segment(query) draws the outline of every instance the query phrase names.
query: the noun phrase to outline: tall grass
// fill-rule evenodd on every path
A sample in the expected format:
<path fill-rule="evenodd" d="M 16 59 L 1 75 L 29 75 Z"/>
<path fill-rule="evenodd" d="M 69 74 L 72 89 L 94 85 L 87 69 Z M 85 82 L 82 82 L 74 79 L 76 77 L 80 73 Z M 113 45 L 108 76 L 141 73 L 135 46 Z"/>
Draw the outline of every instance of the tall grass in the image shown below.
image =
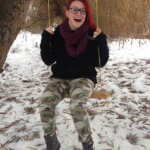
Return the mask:
<path fill-rule="evenodd" d="M 102 30 L 106 33 L 108 37 L 113 38 L 149 38 L 150 40 L 150 0 L 98 0 L 98 7 L 99 25 Z M 28 15 L 28 19 L 26 27 L 29 30 L 34 32 L 34 30 L 39 31 L 48 26 L 48 17 L 47 4 L 48 0 L 39 0 L 37 4 L 37 0 L 32 0 L 32 6 L 37 8 L 38 11 L 34 11 L 29 13 Z M 51 24 L 56 23 L 60 24 L 63 19 L 64 19 L 65 15 L 65 10 L 68 0 L 50 0 L 50 2 Z M 89 0 L 92 11 L 93 18 L 95 23 L 96 23 L 96 0 Z"/>
<path fill-rule="evenodd" d="M 98 11 L 99 19 L 99 24 L 100 28 L 112 38 L 126 38 L 130 37 L 137 38 L 150 38 L 150 0 L 98 0 L 98 4 L 99 12 Z M 96 0 L 90 0 L 91 5 L 92 9 L 92 12 L 94 19 L 95 17 Z"/>

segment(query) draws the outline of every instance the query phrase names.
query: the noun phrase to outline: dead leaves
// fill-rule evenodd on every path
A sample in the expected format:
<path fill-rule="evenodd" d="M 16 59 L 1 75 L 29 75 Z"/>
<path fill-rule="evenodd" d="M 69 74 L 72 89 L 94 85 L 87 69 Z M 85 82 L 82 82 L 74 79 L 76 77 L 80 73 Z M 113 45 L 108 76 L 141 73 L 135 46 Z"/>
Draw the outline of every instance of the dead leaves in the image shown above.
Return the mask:
<path fill-rule="evenodd" d="M 16 97 L 9 97 L 4 100 L 7 102 L 17 102 L 17 101 Z"/>
<path fill-rule="evenodd" d="M 150 132 L 148 133 L 146 133 L 148 134 L 143 137 L 149 139 L 150 139 Z"/>
<path fill-rule="evenodd" d="M 14 108 L 11 106 L 9 106 L 4 112 L 0 112 L 0 114 L 6 115 L 4 114 L 6 114 L 11 110 Z"/>
<path fill-rule="evenodd" d="M 0 96 L 0 100 L 4 97 Z"/>
<path fill-rule="evenodd" d="M 31 107 L 28 107 L 24 108 L 24 109 L 27 114 L 34 114 L 36 110 L 35 108 Z"/>
<path fill-rule="evenodd" d="M 136 134 L 133 134 L 129 133 L 131 134 L 127 135 L 126 139 L 132 144 L 136 144 L 138 141 L 139 140 Z"/>
<path fill-rule="evenodd" d="M 34 81 L 30 80 L 22 80 L 22 82 L 26 83 L 30 83 Z"/>
<path fill-rule="evenodd" d="M 147 65 L 150 64 L 150 60 L 147 60 L 146 63 Z"/>
<path fill-rule="evenodd" d="M 91 116 L 96 115 L 98 113 L 94 110 L 90 109 L 87 107 L 86 106 L 86 110 L 90 117 Z"/>
<path fill-rule="evenodd" d="M 13 122 L 7 125 L 4 126 L 6 127 L 0 128 L 0 130 L 1 133 L 4 132 L 13 126 L 17 125 L 20 120 Z"/>
<path fill-rule="evenodd" d="M 116 119 L 125 119 L 125 116 L 120 114 L 118 114 L 118 118 Z"/>
<path fill-rule="evenodd" d="M 35 131 L 30 134 L 25 136 L 24 139 L 27 141 L 31 141 L 35 139 L 39 139 L 40 138 L 40 134 L 39 131 Z"/>

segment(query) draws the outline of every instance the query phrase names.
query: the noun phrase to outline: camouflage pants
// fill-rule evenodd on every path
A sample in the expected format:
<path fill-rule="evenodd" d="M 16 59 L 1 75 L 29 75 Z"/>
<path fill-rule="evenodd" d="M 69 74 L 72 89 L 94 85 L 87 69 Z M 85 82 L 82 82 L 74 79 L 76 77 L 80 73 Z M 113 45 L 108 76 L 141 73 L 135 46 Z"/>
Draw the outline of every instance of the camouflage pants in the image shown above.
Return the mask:
<path fill-rule="evenodd" d="M 48 86 L 45 89 L 41 98 L 41 102 L 39 106 L 41 118 L 41 120 L 43 124 L 44 134 L 52 136 L 56 131 L 55 116 L 55 108 L 58 103 L 63 99 L 64 99 L 69 92 L 71 97 L 70 102 L 70 109 L 71 113 L 75 126 L 76 129 L 78 133 L 80 143 L 81 142 L 89 142 L 92 138 L 91 139 L 91 134 L 88 117 L 85 110 L 85 105 L 87 101 L 90 97 L 93 91 L 94 85 L 94 83 L 90 80 L 86 78 L 81 78 L 70 80 L 56 79 L 52 78 L 49 82 Z"/>

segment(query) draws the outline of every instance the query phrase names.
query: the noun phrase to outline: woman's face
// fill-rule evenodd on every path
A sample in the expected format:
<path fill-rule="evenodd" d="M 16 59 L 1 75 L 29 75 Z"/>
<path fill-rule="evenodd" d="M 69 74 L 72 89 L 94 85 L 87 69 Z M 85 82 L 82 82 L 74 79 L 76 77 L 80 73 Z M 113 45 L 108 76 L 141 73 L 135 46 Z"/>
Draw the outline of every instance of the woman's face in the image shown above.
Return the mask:
<path fill-rule="evenodd" d="M 82 26 L 85 21 L 86 17 L 86 9 L 84 7 L 83 3 L 77 0 L 77 1 L 72 2 L 70 6 L 69 10 L 66 10 L 66 16 L 68 17 L 69 21 L 69 25 L 72 30 L 76 30 Z"/>

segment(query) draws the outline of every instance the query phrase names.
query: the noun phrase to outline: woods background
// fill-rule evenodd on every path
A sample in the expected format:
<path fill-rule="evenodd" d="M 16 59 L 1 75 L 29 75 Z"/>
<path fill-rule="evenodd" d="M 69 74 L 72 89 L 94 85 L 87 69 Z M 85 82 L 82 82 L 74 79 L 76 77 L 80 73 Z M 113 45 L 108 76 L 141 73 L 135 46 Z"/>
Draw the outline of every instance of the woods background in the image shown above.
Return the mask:
<path fill-rule="evenodd" d="M 120 39 L 125 38 L 129 38 L 150 39 L 150 0 L 98 0 L 98 4 L 99 12 L 98 11 L 99 19 L 99 26 L 109 38 L 113 39 L 117 38 Z M 40 33 L 44 28 L 48 26 L 48 0 L 0 0 L 0 72 L 2 72 L 4 63 L 7 57 L 8 52 L 13 42 L 20 31 L 21 30 L 25 30 L 29 31 L 33 33 Z M 59 24 L 61 23 L 65 16 L 65 7 L 68 0 L 50 0 L 50 9 L 51 19 L 52 25 Z M 91 6 L 93 18 L 96 25 L 96 0 L 89 0 Z"/>

